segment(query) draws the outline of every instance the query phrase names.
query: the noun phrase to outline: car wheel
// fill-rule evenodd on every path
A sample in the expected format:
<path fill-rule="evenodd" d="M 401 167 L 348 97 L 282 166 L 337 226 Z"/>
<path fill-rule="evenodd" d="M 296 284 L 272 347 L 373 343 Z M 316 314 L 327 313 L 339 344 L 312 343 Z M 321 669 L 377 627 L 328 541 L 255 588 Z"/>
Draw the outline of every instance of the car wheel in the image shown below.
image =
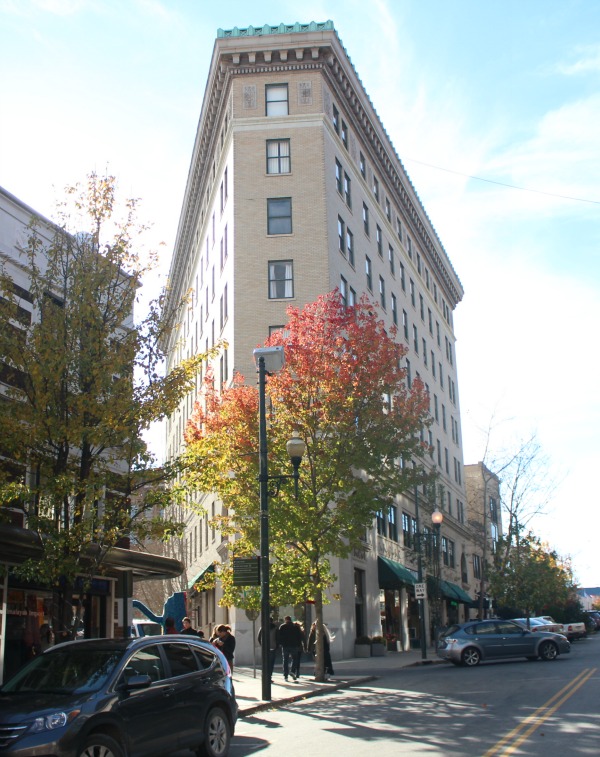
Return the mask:
<path fill-rule="evenodd" d="M 205 739 L 203 743 L 196 753 L 198 757 L 224 757 L 228 754 L 231 737 L 229 722 L 226 715 L 222 709 L 217 707 L 210 710 L 206 719 L 204 729 Z"/>
<path fill-rule="evenodd" d="M 78 757 L 124 757 L 124 752 L 118 743 L 112 738 L 99 732 L 88 737 L 81 748 L 78 752 Z"/>
<path fill-rule="evenodd" d="M 539 655 L 542 660 L 547 661 L 556 659 L 558 655 L 558 650 L 556 646 L 553 642 L 548 641 L 544 641 L 540 645 L 538 649 Z"/>
<path fill-rule="evenodd" d="M 481 659 L 481 653 L 475 647 L 471 647 L 466 649 L 462 652 L 461 659 L 463 665 L 470 667 L 476 666 L 480 663 Z"/>

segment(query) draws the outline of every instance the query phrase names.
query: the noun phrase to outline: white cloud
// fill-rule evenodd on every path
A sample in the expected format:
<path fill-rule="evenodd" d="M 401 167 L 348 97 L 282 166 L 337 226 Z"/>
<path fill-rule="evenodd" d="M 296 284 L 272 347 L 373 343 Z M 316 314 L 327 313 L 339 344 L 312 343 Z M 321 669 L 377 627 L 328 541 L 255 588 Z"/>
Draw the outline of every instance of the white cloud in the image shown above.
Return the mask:
<path fill-rule="evenodd" d="M 587 46 L 578 48 L 576 52 L 582 55 L 579 59 L 571 63 L 560 63 L 555 66 L 554 70 L 559 73 L 568 76 L 590 73 L 600 73 L 600 46 Z"/>

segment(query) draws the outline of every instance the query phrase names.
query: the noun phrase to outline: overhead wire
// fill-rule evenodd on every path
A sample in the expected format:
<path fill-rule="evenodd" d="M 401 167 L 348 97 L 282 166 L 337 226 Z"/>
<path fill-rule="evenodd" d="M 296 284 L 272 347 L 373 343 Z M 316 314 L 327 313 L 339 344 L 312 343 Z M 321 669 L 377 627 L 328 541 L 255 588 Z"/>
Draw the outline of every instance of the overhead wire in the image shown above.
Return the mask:
<path fill-rule="evenodd" d="M 510 184 L 477 176 L 446 168 L 415 159 L 403 157 L 403 161 L 408 161 L 438 170 L 478 181 L 480 181 L 518 190 L 574 201 L 600 205 L 600 200 L 596 200 L 559 194 Z"/>

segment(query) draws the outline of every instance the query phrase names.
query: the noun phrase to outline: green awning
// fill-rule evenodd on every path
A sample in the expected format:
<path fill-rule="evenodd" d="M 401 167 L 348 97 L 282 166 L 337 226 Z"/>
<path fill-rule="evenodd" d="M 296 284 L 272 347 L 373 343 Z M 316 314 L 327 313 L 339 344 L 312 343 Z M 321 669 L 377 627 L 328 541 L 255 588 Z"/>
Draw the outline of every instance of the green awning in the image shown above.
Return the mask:
<path fill-rule="evenodd" d="M 472 597 L 459 586 L 453 583 L 447 582 L 454 592 L 456 593 L 458 601 L 468 605 L 472 605 L 474 601 Z"/>
<path fill-rule="evenodd" d="M 413 572 L 397 562 L 384 557 L 378 556 L 378 569 L 379 587 L 382 589 L 388 589 L 392 590 L 399 589 L 414 585 L 416 580 Z"/>
<path fill-rule="evenodd" d="M 211 563 L 198 574 L 192 581 L 188 583 L 188 589 L 193 591 L 195 584 L 199 582 L 206 574 L 206 573 L 210 573 L 215 572 L 215 567 L 213 563 Z"/>
<path fill-rule="evenodd" d="M 451 582 L 440 579 L 439 581 L 440 591 L 443 596 L 461 603 L 472 605 L 473 599 L 459 586 Z"/>

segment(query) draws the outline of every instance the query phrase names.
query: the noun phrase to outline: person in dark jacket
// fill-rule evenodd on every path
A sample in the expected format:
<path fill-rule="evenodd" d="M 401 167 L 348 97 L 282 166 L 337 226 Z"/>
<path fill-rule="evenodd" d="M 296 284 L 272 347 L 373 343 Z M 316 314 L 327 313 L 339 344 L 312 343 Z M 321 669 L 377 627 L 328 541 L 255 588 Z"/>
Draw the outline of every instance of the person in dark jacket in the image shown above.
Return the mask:
<path fill-rule="evenodd" d="M 172 617 L 167 617 L 165 620 L 165 634 L 176 634 L 177 632 L 175 625 L 175 619 Z"/>
<path fill-rule="evenodd" d="M 279 626 L 279 642 L 282 648 L 283 670 L 284 678 L 287 682 L 291 666 L 293 679 L 297 680 L 298 675 L 294 669 L 294 661 L 298 653 L 298 649 L 303 647 L 303 643 L 302 632 L 299 626 L 292 622 L 291 616 L 285 616 L 284 623 Z"/>
<path fill-rule="evenodd" d="M 197 631 L 193 629 L 191 621 L 189 617 L 184 617 L 182 621 L 183 629 L 178 633 L 188 635 L 197 636 L 199 635 Z"/>
<path fill-rule="evenodd" d="M 232 635 L 230 626 L 225 624 L 219 624 L 215 630 L 215 635 L 212 641 L 213 645 L 223 653 L 229 664 L 232 674 L 233 672 L 233 668 L 234 652 L 236 644 L 236 638 Z"/>
<path fill-rule="evenodd" d="M 279 646 L 279 638 L 278 627 L 274 620 L 270 618 L 269 635 L 269 673 L 272 680 L 277 653 Z M 258 641 L 259 645 L 262 645 L 262 627 L 258 634 Z"/>

